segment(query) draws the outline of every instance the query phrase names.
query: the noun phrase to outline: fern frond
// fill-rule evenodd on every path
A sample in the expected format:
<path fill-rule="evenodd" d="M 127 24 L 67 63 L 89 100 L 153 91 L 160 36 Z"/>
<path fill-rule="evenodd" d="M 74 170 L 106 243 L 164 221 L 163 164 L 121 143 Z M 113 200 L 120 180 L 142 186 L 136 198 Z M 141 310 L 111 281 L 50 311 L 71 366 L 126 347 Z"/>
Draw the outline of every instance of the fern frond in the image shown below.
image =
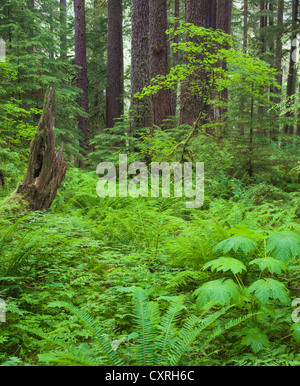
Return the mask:
<path fill-rule="evenodd" d="M 98 325 L 96 321 L 92 317 L 70 303 L 64 302 L 54 302 L 51 306 L 61 306 L 66 308 L 76 315 L 94 334 L 97 339 L 100 346 L 108 359 L 112 365 L 117 366 L 122 366 L 123 364 L 121 360 L 119 359 L 107 340 L 104 337 L 105 332 Z"/>
<path fill-rule="evenodd" d="M 137 338 L 138 345 L 137 350 L 137 358 L 139 365 L 146 366 L 153 365 L 155 354 L 155 350 L 154 343 L 156 335 L 156 328 L 153 322 L 155 318 L 151 315 L 148 303 L 147 298 L 144 292 L 141 288 L 136 287 L 133 292 L 134 306 L 134 321 L 136 332 L 139 334 Z"/>
<path fill-rule="evenodd" d="M 233 306 L 228 306 L 219 311 L 218 311 L 202 320 L 195 316 L 191 316 L 184 324 L 172 347 L 171 351 L 170 364 L 172 366 L 177 366 L 181 358 L 186 351 L 188 347 L 192 344 L 199 335 L 202 332 L 212 324 L 229 310 Z"/>
<path fill-rule="evenodd" d="M 183 304 L 183 299 L 184 298 L 180 297 L 169 307 L 160 324 L 160 328 L 163 332 L 161 336 L 158 339 L 156 343 L 160 353 L 156 360 L 156 365 L 160 365 L 163 364 L 166 355 L 168 350 L 171 343 L 170 341 L 175 334 L 176 334 L 177 330 L 175 326 L 178 320 L 180 313 L 184 307 Z"/>

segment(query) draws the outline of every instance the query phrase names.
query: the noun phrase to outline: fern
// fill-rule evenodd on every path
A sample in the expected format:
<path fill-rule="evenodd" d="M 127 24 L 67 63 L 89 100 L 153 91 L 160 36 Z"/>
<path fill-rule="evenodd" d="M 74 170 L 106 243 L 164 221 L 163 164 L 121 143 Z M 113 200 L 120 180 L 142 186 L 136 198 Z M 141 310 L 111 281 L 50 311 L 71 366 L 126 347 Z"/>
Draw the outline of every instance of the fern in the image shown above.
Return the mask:
<path fill-rule="evenodd" d="M 53 306 L 64 307 L 68 309 L 78 317 L 87 327 L 87 328 L 91 330 L 96 338 L 101 348 L 101 350 L 106 356 L 111 364 L 115 366 L 119 366 L 122 365 L 122 361 L 118 358 L 108 342 L 104 337 L 105 333 L 102 329 L 92 317 L 70 303 L 64 302 L 55 302 L 51 304 Z"/>
<path fill-rule="evenodd" d="M 146 297 L 144 291 L 140 288 L 134 288 L 134 321 L 135 327 L 139 335 L 137 339 L 138 344 L 137 355 L 138 361 L 141 365 L 145 366 L 153 364 L 155 354 L 154 349 L 154 343 L 156 335 L 156 329 L 155 325 L 151 319 L 150 314 L 149 305 Z"/>
<path fill-rule="evenodd" d="M 172 303 L 158 325 L 158 319 L 157 308 L 151 306 L 144 291 L 140 288 L 133 288 L 134 314 L 134 329 L 137 334 L 136 343 L 134 347 L 135 357 L 134 363 L 141 366 L 160 365 L 169 365 L 174 366 L 180 363 L 182 357 L 194 341 L 203 331 L 211 326 L 221 317 L 233 306 L 228 306 L 205 317 L 192 315 L 185 322 L 180 330 L 178 326 L 179 322 L 179 317 L 184 308 L 183 302 L 183 298 L 179 297 Z M 63 351 L 54 351 L 42 355 L 40 359 L 45 362 L 54 363 L 62 365 L 78 365 L 91 366 L 96 364 L 95 360 L 90 358 L 86 350 L 76 349 L 64 342 L 40 331 L 36 329 L 31 329 L 20 325 L 19 328 L 40 337 L 58 347 Z M 105 333 L 94 319 L 70 303 L 62 302 L 53 302 L 51 306 L 65 307 L 77 316 L 86 326 L 92 332 L 101 348 L 101 353 L 103 353 L 110 364 L 117 366 L 122 366 L 123 362 L 118 355 L 107 338 Z M 230 321 L 221 328 L 214 329 L 211 334 L 204 339 L 203 346 L 230 328 L 234 327 L 250 317 L 250 314 L 245 317 Z M 209 308 L 203 313 L 208 313 Z M 120 342 L 124 342 L 123 338 Z"/>
<path fill-rule="evenodd" d="M 164 363 L 166 355 L 171 343 L 171 339 L 176 335 L 177 331 L 176 325 L 178 321 L 181 312 L 184 308 L 183 303 L 183 299 L 181 296 L 174 304 L 170 306 L 162 320 L 160 324 L 160 328 L 163 332 L 161 336 L 158 339 L 156 345 L 160 353 L 157 357 L 156 361 L 156 365 L 160 365 Z"/>

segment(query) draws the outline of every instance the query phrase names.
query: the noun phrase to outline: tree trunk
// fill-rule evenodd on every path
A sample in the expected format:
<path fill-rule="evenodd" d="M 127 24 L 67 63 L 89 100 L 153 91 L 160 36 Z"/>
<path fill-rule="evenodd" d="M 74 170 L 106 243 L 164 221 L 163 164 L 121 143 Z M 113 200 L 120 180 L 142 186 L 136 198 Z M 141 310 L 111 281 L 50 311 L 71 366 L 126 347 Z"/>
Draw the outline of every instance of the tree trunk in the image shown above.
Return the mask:
<path fill-rule="evenodd" d="M 223 31 L 230 36 L 231 32 L 232 8 L 233 5 L 232 0 L 217 0 L 216 21 L 216 28 Z M 219 120 L 220 122 L 225 121 L 225 116 L 227 112 L 227 107 L 226 107 L 228 99 L 228 89 L 223 89 L 221 92 L 219 97 L 221 101 L 222 105 L 218 109 L 217 117 L 215 117 L 215 120 Z M 226 66 L 225 61 L 221 64 L 225 72 L 226 70 Z"/>
<path fill-rule="evenodd" d="M 146 97 L 141 100 L 134 97 L 135 94 L 142 91 L 144 87 L 148 86 L 150 82 L 149 55 L 149 0 L 132 0 L 132 30 L 131 53 L 131 92 L 132 128 L 134 135 L 138 135 L 139 129 L 145 127 L 151 127 L 153 123 L 152 112 L 151 99 L 150 97 Z"/>
<path fill-rule="evenodd" d="M 243 49 L 245 53 L 247 52 L 248 42 L 248 0 L 244 0 L 243 20 Z"/>
<path fill-rule="evenodd" d="M 295 47 L 293 46 L 293 42 L 297 37 L 296 28 L 297 30 L 298 20 L 299 0 L 293 0 L 292 5 L 292 30 L 291 45 L 290 56 L 289 69 L 287 83 L 287 99 L 288 97 L 287 106 L 289 109 L 290 105 L 290 99 L 296 92 L 296 85 L 297 69 L 296 64 L 294 60 L 293 54 Z M 292 135 L 294 132 L 294 124 L 288 124 L 284 126 L 284 133 Z M 293 113 L 289 111 L 286 115 L 287 118 L 293 118 Z"/>
<path fill-rule="evenodd" d="M 62 148 L 59 153 L 55 147 L 55 142 L 54 127 L 56 108 L 56 93 L 51 87 L 46 93 L 43 110 L 37 129 L 35 136 L 31 143 L 27 171 L 24 178 L 23 183 L 18 185 L 17 193 L 20 193 L 29 204 L 32 210 L 38 210 L 49 209 L 65 176 L 67 168 L 63 159 Z"/>
<path fill-rule="evenodd" d="M 277 77 L 277 81 L 282 87 L 282 50 L 283 52 L 281 37 L 282 39 L 283 29 L 283 24 L 284 4 L 284 0 L 278 0 L 277 22 L 278 30 L 276 40 L 276 44 L 275 63 L 275 67 L 278 73 Z M 277 103 L 280 103 L 281 99 L 279 95 L 279 100 L 277 100 Z M 281 89 L 277 92 L 281 94 Z"/>
<path fill-rule="evenodd" d="M 277 17 L 277 32 L 275 42 L 275 53 L 274 66 L 277 72 L 276 79 L 277 83 L 282 87 L 283 80 L 282 77 L 282 59 L 283 51 L 281 38 L 283 33 L 283 26 L 284 4 L 284 0 L 278 0 Z M 276 142 L 278 142 L 278 136 L 280 129 L 279 124 L 274 123 L 274 128 L 271 129 L 271 139 Z M 280 104 L 281 98 L 282 90 L 275 87 L 273 91 L 276 96 L 272 99 L 275 104 Z"/>
<path fill-rule="evenodd" d="M 230 34 L 231 32 L 232 9 L 232 0 L 217 0 L 217 9 L 216 24 L 216 28 L 221 30 L 225 32 L 226 34 Z"/>
<path fill-rule="evenodd" d="M 85 9 L 85 0 L 74 0 L 75 22 L 75 64 L 79 67 L 77 71 L 77 87 L 82 91 L 78 97 L 77 102 L 79 106 L 83 109 L 86 114 L 89 114 L 88 86 L 87 69 L 86 46 L 86 32 Z M 88 149 L 88 143 L 90 135 L 90 122 L 88 117 L 78 116 L 78 126 L 82 137 L 80 141 L 80 145 L 82 154 L 85 155 Z"/>
<path fill-rule="evenodd" d="M 60 56 L 62 57 L 66 57 L 67 55 L 67 39 L 66 34 L 67 22 L 66 3 L 67 0 L 60 0 L 60 26 L 61 30 L 60 45 Z"/>
<path fill-rule="evenodd" d="M 184 84 L 181 85 L 180 106 L 180 124 L 187 124 L 192 126 L 197 119 L 201 110 L 203 109 L 204 98 L 203 95 L 197 95 L 190 92 Z M 210 27 L 209 23 L 211 19 L 210 12 L 210 4 L 211 0 L 186 0 L 186 22 L 195 24 L 197 26 L 201 26 L 206 28 Z M 193 39 L 188 37 L 186 41 L 193 41 Z M 205 77 L 207 74 L 201 74 L 201 77 Z"/>
<path fill-rule="evenodd" d="M 177 100 L 178 84 L 176 85 L 176 89 L 175 91 L 171 93 L 171 99 L 172 115 L 174 116 L 176 115 L 177 107 Z M 174 18 L 179 19 L 180 15 L 180 1 L 178 0 L 174 0 Z M 175 66 L 178 64 L 179 60 L 179 54 L 177 49 L 175 53 L 174 51 L 172 55 L 173 61 L 173 65 Z M 175 35 L 174 40 L 174 44 L 178 44 L 179 42 L 179 35 Z M 178 28 L 179 24 L 179 20 L 178 20 L 177 19 L 174 26 L 175 32 Z"/>
<path fill-rule="evenodd" d="M 108 38 L 107 61 L 107 79 L 106 102 L 106 128 L 113 128 L 115 124 L 116 119 L 123 115 L 124 109 L 123 95 L 124 91 L 124 77 L 123 51 L 122 8 L 122 0 L 110 0 L 108 3 Z"/>
<path fill-rule="evenodd" d="M 167 0 L 149 0 L 149 26 L 150 48 L 150 77 L 151 79 L 159 75 L 166 75 L 169 69 L 168 60 L 168 42 L 166 33 L 167 27 Z M 152 101 L 153 121 L 154 125 L 161 126 L 164 120 L 171 117 L 172 113 L 171 100 L 171 94 L 169 89 L 163 89 L 152 96 Z"/>

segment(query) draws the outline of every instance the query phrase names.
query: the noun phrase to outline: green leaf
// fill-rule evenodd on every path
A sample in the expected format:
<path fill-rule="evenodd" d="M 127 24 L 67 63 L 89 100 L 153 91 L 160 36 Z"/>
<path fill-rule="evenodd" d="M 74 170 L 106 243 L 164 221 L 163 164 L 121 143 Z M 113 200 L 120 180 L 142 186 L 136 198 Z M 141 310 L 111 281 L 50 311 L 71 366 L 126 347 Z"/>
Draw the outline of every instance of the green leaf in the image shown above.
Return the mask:
<path fill-rule="evenodd" d="M 240 261 L 236 259 L 229 257 L 224 256 L 217 259 L 215 259 L 205 264 L 203 267 L 204 270 L 210 268 L 211 268 L 212 271 L 216 270 L 217 272 L 221 271 L 223 272 L 230 271 L 234 274 L 237 274 L 247 270 L 244 264 Z"/>
<path fill-rule="evenodd" d="M 215 246 L 214 249 L 216 251 L 220 250 L 226 253 L 232 250 L 236 252 L 240 249 L 246 254 L 254 250 L 255 248 L 255 241 L 249 237 L 245 236 L 234 236 L 229 238 L 222 241 Z"/>
<path fill-rule="evenodd" d="M 293 338 L 297 341 L 296 342 L 300 343 L 300 321 L 299 323 L 295 323 L 291 328 L 292 332 L 293 330 L 292 334 Z"/>
<path fill-rule="evenodd" d="M 252 327 L 254 328 L 246 328 L 242 330 L 244 334 L 244 336 L 242 339 L 241 343 L 242 345 L 251 347 L 254 353 L 258 353 L 260 351 L 264 348 L 269 347 L 269 341 L 267 335 L 258 328 L 256 327 Z"/>
<path fill-rule="evenodd" d="M 260 279 L 256 281 L 248 288 L 247 293 L 253 293 L 254 295 L 259 301 L 263 305 L 268 303 L 270 299 L 278 300 L 282 303 L 287 305 L 290 304 L 290 300 L 285 285 L 276 280 L 267 278 L 269 279 Z"/>
<path fill-rule="evenodd" d="M 270 235 L 268 241 L 266 251 L 269 252 L 273 252 L 273 258 L 287 262 L 291 258 L 297 255 L 300 256 L 300 237 L 297 233 L 289 231 L 283 231 L 281 232 L 275 232 Z"/>
<path fill-rule="evenodd" d="M 286 265 L 283 261 L 275 260 L 274 258 L 270 257 L 264 257 L 266 258 L 261 258 L 255 259 L 250 262 L 251 265 L 256 264 L 259 268 L 262 271 L 266 269 L 272 274 L 277 273 L 275 274 L 279 274 L 283 271 L 287 271 L 287 267 Z"/>
<path fill-rule="evenodd" d="M 239 297 L 239 289 L 236 283 L 231 279 L 223 279 L 218 280 L 210 281 L 204 284 L 193 293 L 197 296 L 197 304 L 202 308 L 206 303 L 210 302 L 214 302 L 218 303 L 222 305 L 229 305 L 233 301 L 237 301 Z"/>

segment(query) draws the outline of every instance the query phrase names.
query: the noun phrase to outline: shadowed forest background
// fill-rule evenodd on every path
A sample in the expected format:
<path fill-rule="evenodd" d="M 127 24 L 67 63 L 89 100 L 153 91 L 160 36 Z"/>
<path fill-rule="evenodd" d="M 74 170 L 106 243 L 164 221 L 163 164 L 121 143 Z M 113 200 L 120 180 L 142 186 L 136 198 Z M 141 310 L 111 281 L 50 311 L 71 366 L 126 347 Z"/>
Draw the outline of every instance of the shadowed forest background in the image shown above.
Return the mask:
<path fill-rule="evenodd" d="M 6 321 L 0 324 L 0 365 L 5 366 L 101 366 L 112 365 L 165 366 L 299 366 L 300 320 L 300 157 L 300 79 L 299 75 L 300 45 L 299 0 L 123 0 L 2 0 L 0 6 L 0 36 L 7 51 L 0 58 L 0 299 L 5 301 Z M 186 197 L 98 197 L 96 167 L 101 162 L 118 163 L 120 154 L 127 154 L 128 162 L 144 162 L 150 167 L 152 162 L 205 162 L 205 194 L 203 207 L 194 209 L 185 208 Z"/>

